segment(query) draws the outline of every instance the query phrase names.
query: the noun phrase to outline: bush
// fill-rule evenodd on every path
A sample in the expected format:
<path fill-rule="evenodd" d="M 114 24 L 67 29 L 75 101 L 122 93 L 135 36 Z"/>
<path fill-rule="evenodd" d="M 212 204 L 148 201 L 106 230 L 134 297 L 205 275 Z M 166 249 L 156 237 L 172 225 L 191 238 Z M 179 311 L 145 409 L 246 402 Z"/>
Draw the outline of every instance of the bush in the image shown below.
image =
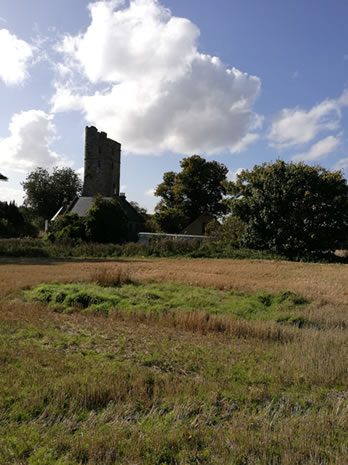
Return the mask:
<path fill-rule="evenodd" d="M 102 243 L 123 242 L 127 239 L 128 227 L 128 222 L 127 217 L 120 204 L 116 198 L 109 201 L 99 196 L 97 196 L 92 207 L 87 214 L 85 222 L 86 226 L 86 235 L 88 240 Z"/>
<path fill-rule="evenodd" d="M 76 214 L 69 213 L 57 217 L 57 218 L 52 224 L 51 231 L 54 235 L 54 239 L 66 241 L 69 240 L 82 240 L 82 241 L 86 240 L 86 236 L 85 223 L 83 219 Z M 48 236 L 48 239 L 52 240 L 52 236 L 51 239 Z"/>
<path fill-rule="evenodd" d="M 217 258 L 236 259 L 277 260 L 286 258 L 271 251 L 237 248 L 223 242 L 205 240 L 201 242 L 164 240 L 156 241 L 149 244 L 134 243 L 116 244 L 102 244 L 98 243 L 69 241 L 52 243 L 48 241 L 37 239 L 0 239 L 0 257 L 41 257 L 64 258 L 96 258 L 137 257 L 179 257 L 202 258 Z M 347 263 L 348 257 L 329 254 L 318 255 L 314 261 L 312 256 L 308 257 L 308 261 Z"/>

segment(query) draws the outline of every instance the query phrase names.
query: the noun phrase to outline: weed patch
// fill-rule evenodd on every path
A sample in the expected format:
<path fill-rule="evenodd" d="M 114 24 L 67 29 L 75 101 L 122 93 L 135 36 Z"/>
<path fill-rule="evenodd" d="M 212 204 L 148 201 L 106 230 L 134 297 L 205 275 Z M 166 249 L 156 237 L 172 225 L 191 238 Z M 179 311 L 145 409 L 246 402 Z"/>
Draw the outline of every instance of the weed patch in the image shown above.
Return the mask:
<path fill-rule="evenodd" d="M 235 320 L 256 320 L 288 322 L 293 324 L 301 318 L 298 314 L 299 310 L 308 302 L 304 299 L 291 292 L 269 293 L 255 293 L 251 294 L 172 283 L 143 283 L 134 284 L 128 274 L 117 273 L 109 274 L 102 271 L 94 280 L 100 284 L 87 283 L 67 284 L 43 284 L 24 293 L 27 299 L 45 303 L 57 311 L 69 313 L 79 311 L 106 315 L 114 311 L 122 312 L 130 314 L 160 315 L 172 320 L 173 324 L 206 330 L 213 329 L 218 332 L 225 332 L 232 325 L 223 317 L 231 317 Z"/>

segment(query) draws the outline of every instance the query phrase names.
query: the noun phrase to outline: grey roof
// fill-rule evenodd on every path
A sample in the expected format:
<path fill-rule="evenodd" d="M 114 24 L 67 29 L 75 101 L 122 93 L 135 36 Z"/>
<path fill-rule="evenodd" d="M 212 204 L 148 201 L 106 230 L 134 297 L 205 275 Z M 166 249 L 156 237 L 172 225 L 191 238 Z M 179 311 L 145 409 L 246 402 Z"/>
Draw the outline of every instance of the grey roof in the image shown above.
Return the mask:
<path fill-rule="evenodd" d="M 129 221 L 135 222 L 139 222 L 144 223 L 144 218 L 127 200 L 125 196 L 119 195 L 118 199 L 122 208 L 126 214 Z"/>
<path fill-rule="evenodd" d="M 79 197 L 75 203 L 70 207 L 70 212 L 78 215 L 81 217 L 85 217 L 92 206 L 95 199 L 94 197 Z M 126 214 L 129 221 L 140 223 L 138 222 L 144 222 L 144 218 L 137 211 L 126 199 L 124 196 L 119 196 L 118 199 L 122 208 Z M 111 197 L 102 197 L 106 200 L 112 201 L 114 199 Z"/>
<path fill-rule="evenodd" d="M 94 201 L 94 197 L 79 197 L 74 205 L 71 207 L 70 212 L 78 215 L 81 217 L 85 217 L 92 206 Z M 112 200 L 111 196 L 104 199 L 106 199 L 111 201 Z"/>

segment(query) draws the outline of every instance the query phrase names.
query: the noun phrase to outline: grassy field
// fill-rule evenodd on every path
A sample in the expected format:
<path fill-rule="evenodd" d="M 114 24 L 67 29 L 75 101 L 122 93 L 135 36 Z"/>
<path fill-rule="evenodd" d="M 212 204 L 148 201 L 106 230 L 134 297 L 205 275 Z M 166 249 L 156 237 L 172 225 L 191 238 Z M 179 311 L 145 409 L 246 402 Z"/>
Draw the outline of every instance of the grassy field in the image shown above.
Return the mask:
<path fill-rule="evenodd" d="M 0 262 L 0 464 L 59 465 L 165 464 L 288 465 L 345 465 L 347 461 L 348 400 L 347 381 L 348 266 L 262 261 L 162 259 L 109 262 L 85 261 L 43 261 Z M 89 311 L 91 306 L 102 304 L 104 311 Z M 81 294 L 93 300 L 80 299 Z"/>

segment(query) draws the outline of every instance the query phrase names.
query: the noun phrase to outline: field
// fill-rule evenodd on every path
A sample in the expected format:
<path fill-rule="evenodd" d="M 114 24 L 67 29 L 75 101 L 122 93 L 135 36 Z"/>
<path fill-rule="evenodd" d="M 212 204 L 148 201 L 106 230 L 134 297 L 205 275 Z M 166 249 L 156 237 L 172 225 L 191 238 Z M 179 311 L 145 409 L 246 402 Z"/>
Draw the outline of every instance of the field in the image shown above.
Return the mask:
<path fill-rule="evenodd" d="M 274 465 L 343 465 L 347 464 L 348 398 L 347 382 L 348 338 L 348 265 L 309 264 L 274 261 L 165 259 L 102 261 L 1 260 L 0 271 L 0 464 L 57 465 L 106 465 L 121 464 L 172 465 L 179 464 Z M 78 307 L 58 306 L 32 300 L 43 293 L 33 289 L 42 283 L 62 283 L 59 289 L 67 293 L 84 291 L 107 300 L 106 312 L 88 311 L 88 305 Z M 46 286 L 44 292 L 56 293 L 56 287 Z"/>

